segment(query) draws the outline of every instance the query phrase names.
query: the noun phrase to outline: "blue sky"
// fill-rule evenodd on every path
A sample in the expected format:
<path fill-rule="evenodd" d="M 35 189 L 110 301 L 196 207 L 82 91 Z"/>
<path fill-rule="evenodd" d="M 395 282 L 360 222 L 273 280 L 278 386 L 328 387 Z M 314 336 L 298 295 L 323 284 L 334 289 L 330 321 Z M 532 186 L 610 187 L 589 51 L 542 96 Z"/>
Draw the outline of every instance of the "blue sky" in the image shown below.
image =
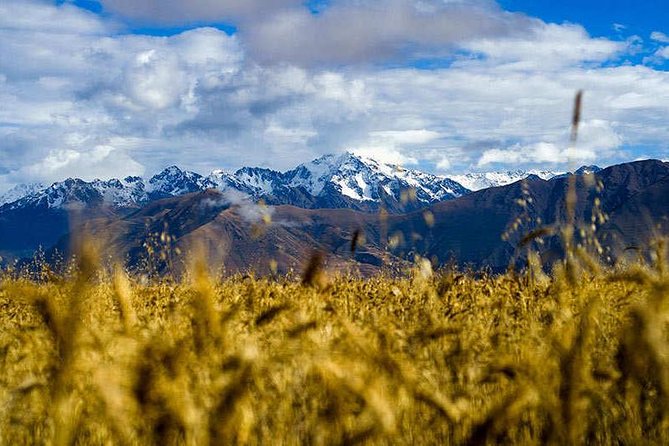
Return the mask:
<path fill-rule="evenodd" d="M 500 0 L 499 4 L 508 11 L 516 11 L 538 17 L 547 22 L 558 23 L 569 23 L 582 24 L 591 36 L 618 39 L 637 36 L 649 42 L 652 32 L 666 30 L 669 13 L 669 2 L 662 0 L 649 0 L 633 2 L 628 0 L 600 0 L 590 1 L 564 0 L 560 1 L 534 0 Z M 642 57 L 658 46 L 651 43 L 641 54 L 627 56 L 631 60 L 637 63 L 642 63 Z M 663 66 L 667 68 L 665 59 Z"/>
<path fill-rule="evenodd" d="M 603 165 L 649 157 L 669 159 L 669 33 L 667 1 L 592 1 L 468 0 L 337 0 L 305 2 L 301 0 L 190 0 L 3 0 L 0 4 L 0 136 L 0 192 L 22 181 L 52 182 L 72 175 L 87 179 L 150 174 L 172 163 L 204 173 L 216 168 L 233 169 L 250 164 L 284 170 L 324 154 L 347 150 L 386 161 L 443 174 L 519 168 L 565 169 L 575 164 L 596 163 Z M 573 95 L 579 88 L 585 91 L 583 126 L 577 147 L 568 147 L 568 129 Z"/>
<path fill-rule="evenodd" d="M 517 11 L 540 18 L 548 22 L 560 23 L 565 22 L 579 23 L 585 26 L 591 35 L 612 37 L 616 36 L 614 25 L 616 24 L 625 26 L 629 32 L 636 33 L 647 36 L 652 32 L 666 27 L 669 6 L 665 0 L 649 0 L 632 2 L 628 0 L 598 0 L 592 1 L 564 0 L 560 1 L 538 0 L 502 0 L 498 3 L 505 9 L 511 11 Z"/>

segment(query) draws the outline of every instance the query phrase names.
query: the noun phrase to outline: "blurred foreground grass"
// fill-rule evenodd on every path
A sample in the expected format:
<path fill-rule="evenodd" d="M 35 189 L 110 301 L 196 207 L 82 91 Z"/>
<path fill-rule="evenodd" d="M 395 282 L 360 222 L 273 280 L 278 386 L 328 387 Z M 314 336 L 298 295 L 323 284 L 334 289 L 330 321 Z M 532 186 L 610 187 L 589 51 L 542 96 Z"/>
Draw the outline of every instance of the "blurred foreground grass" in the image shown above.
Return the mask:
<path fill-rule="evenodd" d="M 634 265 L 605 270 L 574 257 L 556 267 L 550 277 L 535 268 L 528 273 L 499 275 L 473 274 L 450 270 L 433 273 L 428 263 L 422 260 L 406 278 L 328 278 L 318 268 L 302 281 L 235 277 L 219 281 L 207 273 L 201 261 L 181 282 L 139 283 L 119 270 L 110 274 L 98 269 L 93 255 L 83 253 L 76 274 L 38 281 L 6 276 L 0 286 L 0 444 L 139 444 L 174 445 L 239 444 L 515 444 L 666 444 L 669 439 L 669 356 L 667 332 L 669 281 L 660 244 L 653 265 Z"/>

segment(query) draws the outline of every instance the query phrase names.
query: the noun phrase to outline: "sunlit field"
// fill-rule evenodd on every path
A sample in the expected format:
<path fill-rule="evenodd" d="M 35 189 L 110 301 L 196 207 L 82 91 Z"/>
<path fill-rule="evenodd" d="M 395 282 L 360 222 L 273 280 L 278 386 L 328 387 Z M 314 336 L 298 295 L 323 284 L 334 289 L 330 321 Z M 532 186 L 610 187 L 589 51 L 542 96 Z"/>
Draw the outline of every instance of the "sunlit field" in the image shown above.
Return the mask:
<path fill-rule="evenodd" d="M 566 222 L 528 227 L 523 213 L 501 237 L 512 241 L 525 256 L 516 257 L 505 274 L 446 267 L 434 270 L 431 262 L 421 257 L 370 277 L 327 271 L 326 253 L 315 252 L 299 275 L 260 277 L 252 275 L 220 276 L 220 266 L 198 250 L 183 254 L 185 269 L 176 277 L 146 267 L 129 271 L 103 260 L 91 237 L 81 237 L 71 261 L 55 271 L 43 258 L 0 275 L 0 444 L 105 445 L 307 444 L 311 445 L 396 444 L 667 444 L 669 438 L 669 277 L 666 242 L 662 238 L 614 261 L 598 242 L 597 225 L 607 220 L 595 199 L 591 221 L 575 226 L 576 178 L 572 174 L 566 196 Z M 549 266 L 535 250 L 546 236 L 559 236 L 563 255 Z M 575 105 L 572 144 L 576 137 L 580 107 L 580 92 Z M 524 210 L 531 200 L 524 190 L 517 202 Z M 353 252 L 361 241 L 357 231 L 350 244 Z M 164 260 L 166 253 L 147 251 Z M 591 176 L 590 187 L 601 188 Z"/>
<path fill-rule="evenodd" d="M 0 446 L 494 446 L 669 445 L 669 1 L 393 0 L 0 0 Z"/>
<path fill-rule="evenodd" d="M 204 262 L 195 260 L 187 276 L 179 281 L 134 279 L 120 269 L 110 273 L 99 267 L 92 250 L 82 249 L 77 268 L 62 276 L 51 275 L 46 268 L 38 281 L 8 274 L 2 281 L 0 295 L 0 444 L 154 444 L 158 445 L 247 444 L 585 444 L 665 444 L 669 439 L 669 362 L 666 325 L 669 282 L 662 243 L 657 243 L 652 262 L 605 269 L 577 254 L 556 265 L 549 276 L 537 268 L 497 276 L 453 270 L 432 271 L 429 262 L 419 259 L 403 277 L 379 276 L 369 279 L 330 276 L 316 263 L 298 278 L 262 279 L 239 276 L 218 280 L 206 270 Z"/>

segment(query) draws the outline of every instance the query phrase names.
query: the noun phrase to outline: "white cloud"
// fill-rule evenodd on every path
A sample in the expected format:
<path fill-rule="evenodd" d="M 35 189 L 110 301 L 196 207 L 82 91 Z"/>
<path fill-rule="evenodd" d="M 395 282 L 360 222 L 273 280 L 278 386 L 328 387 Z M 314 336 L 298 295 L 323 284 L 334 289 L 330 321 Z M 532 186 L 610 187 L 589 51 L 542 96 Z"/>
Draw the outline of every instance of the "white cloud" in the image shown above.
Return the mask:
<path fill-rule="evenodd" d="M 247 27 L 241 27 L 240 32 L 253 56 L 262 62 L 286 62 L 304 65 L 323 64 L 329 65 L 342 63 L 380 61 L 420 53 L 432 55 L 443 55 L 454 50 L 459 43 L 472 38 L 523 34 L 538 21 L 519 14 L 505 13 L 492 1 L 449 2 L 426 0 L 419 2 L 411 0 L 347 0 L 333 3 L 317 16 L 302 8 L 289 9 L 274 15 L 269 15 Z"/>
<path fill-rule="evenodd" d="M 69 177 L 75 177 L 87 180 L 92 180 L 96 178 L 108 178 L 122 174 L 122 176 L 135 175 L 141 175 L 145 172 L 143 166 L 130 158 L 125 152 L 114 147 L 100 145 L 86 151 L 67 149 L 51 151 L 44 159 L 33 165 L 27 166 L 14 175 L 22 178 L 40 180 L 49 182 L 56 181 Z"/>
<path fill-rule="evenodd" d="M 450 173 L 453 166 L 452 158 L 456 165 L 460 165 L 465 157 L 461 148 L 453 147 L 437 147 L 430 149 L 418 151 L 417 155 L 420 157 L 419 162 L 419 168 L 440 173 Z"/>
<path fill-rule="evenodd" d="M 665 33 L 658 31 L 653 31 L 650 36 L 652 40 L 662 43 L 666 43 L 665 44 L 669 43 L 669 35 L 668 37 Z"/>
<path fill-rule="evenodd" d="M 485 55 L 493 64 L 509 64 L 516 69 L 539 69 L 543 70 L 568 66 L 581 62 L 599 62 L 609 59 L 625 49 L 625 44 L 621 42 L 615 42 L 602 38 L 591 39 L 584 28 L 579 25 L 566 24 L 560 25 L 543 23 L 533 27 L 531 35 L 500 38 L 494 38 L 475 39 L 462 45 L 467 50 Z"/>
<path fill-rule="evenodd" d="M 518 146 L 510 149 L 492 149 L 486 150 L 478 161 L 477 166 L 481 167 L 491 164 L 520 164 L 524 156 L 522 147 Z"/>
<path fill-rule="evenodd" d="M 417 130 L 401 130 L 403 131 L 394 130 L 378 131 L 370 132 L 369 136 L 372 140 L 384 144 L 393 145 L 411 145 L 424 144 L 434 140 L 440 137 L 440 133 L 424 129 L 419 129 Z"/>
<path fill-rule="evenodd" d="M 328 65 L 375 60 L 383 60 L 422 50 L 435 55 L 451 51 L 455 44 L 474 37 L 496 36 L 522 33 L 538 21 L 519 14 L 506 13 L 492 0 L 445 1 L 441 0 L 342 0 L 327 3 L 315 15 L 308 9 L 303 0 L 194 0 L 187 2 L 179 0 L 101 0 L 105 9 L 119 16 L 150 23 L 188 24 L 206 22 L 223 22 L 234 23 L 253 57 L 258 61 L 296 64 L 306 66 L 322 64 Z"/>
<path fill-rule="evenodd" d="M 658 49 L 658 50 L 655 54 L 656 57 L 664 59 L 669 59 L 669 46 L 665 46 L 665 47 Z"/>
<path fill-rule="evenodd" d="M 599 153 L 601 155 L 608 155 L 613 151 L 621 147 L 624 141 L 622 136 L 616 131 L 611 123 L 607 121 L 599 119 L 594 119 L 584 122 L 580 125 L 578 139 L 576 148 Z"/>
<path fill-rule="evenodd" d="M 126 72 L 124 89 L 127 97 L 136 104 L 152 109 L 164 109 L 171 106 L 179 105 L 181 97 L 187 93 L 189 85 L 188 80 L 180 70 L 178 64 L 178 59 L 174 53 L 159 53 L 154 49 L 137 54 L 131 66 Z"/>
<path fill-rule="evenodd" d="M 451 163 L 449 159 L 445 157 L 443 157 L 437 161 L 436 166 L 437 170 L 442 171 L 448 171 L 451 167 Z"/>
<path fill-rule="evenodd" d="M 609 122 L 602 120 L 592 120 L 581 123 L 577 142 L 574 146 L 566 142 L 566 137 L 559 140 L 550 142 L 544 141 L 528 145 L 516 144 L 504 149 L 496 148 L 485 150 L 476 165 L 480 167 L 494 164 L 505 165 L 521 165 L 526 164 L 549 165 L 571 165 L 586 162 L 592 162 L 599 158 L 605 158 L 612 155 L 622 144 L 623 140 L 621 136 L 616 133 Z"/>
<path fill-rule="evenodd" d="M 438 139 L 441 135 L 437 132 L 424 129 L 411 129 L 409 130 L 395 130 L 373 131 L 369 132 L 365 141 L 352 149 L 354 153 L 386 163 L 401 165 L 414 165 L 418 164 L 418 158 L 408 154 L 412 149 L 431 142 Z"/>
<path fill-rule="evenodd" d="M 235 19 L 242 19 L 272 12 L 283 8 L 301 6 L 303 2 L 302 0 L 193 0 L 186 1 L 179 0 L 100 0 L 106 10 L 123 16 L 145 21 L 158 22 L 170 24 L 178 24 L 200 22 L 217 22 Z"/>
<path fill-rule="evenodd" d="M 307 20 L 304 30 L 315 32 L 339 14 L 358 12 L 372 25 L 386 14 L 396 14 L 397 35 L 384 24 L 356 35 L 362 47 L 347 49 L 347 29 L 334 30 L 324 41 L 304 44 L 314 54 L 295 55 L 291 41 L 270 61 L 283 63 L 261 65 L 263 47 L 244 29 L 234 37 L 214 28 L 198 28 L 168 37 L 118 34 L 118 25 L 69 5 L 5 0 L 0 7 L 11 11 L 15 20 L 0 20 L 0 164 L 0 185 L 28 178 L 48 180 L 67 175 L 126 176 L 126 170 L 154 172 L 172 163 L 205 173 L 211 169 L 256 165 L 284 169 L 326 153 L 348 150 L 390 162 L 457 172 L 474 166 L 498 163 L 538 164 L 563 163 L 567 155 L 604 164 L 624 160 L 631 147 L 644 147 L 645 153 L 664 158 L 669 151 L 669 73 L 646 66 L 613 66 L 609 63 L 628 48 L 628 43 L 591 38 L 579 25 L 548 25 L 538 20 L 509 15 L 487 2 L 468 3 L 425 1 L 421 3 L 390 2 L 391 8 L 384 12 L 369 1 L 343 3 Z M 380 60 L 409 52 L 411 57 L 457 48 L 460 55 L 451 66 L 431 71 L 361 63 L 317 68 L 319 57 L 333 62 Z M 575 154 L 566 152 L 573 94 L 584 88 L 583 126 Z M 470 19 L 478 14 L 491 14 L 481 29 L 439 31 L 434 23 L 449 24 L 456 16 L 454 10 Z M 411 25 L 419 29 L 412 45 L 402 46 Z M 259 27 L 296 9 L 280 10 L 287 4 Z M 519 19 L 522 26 L 518 34 L 505 28 Z M 45 26 L 45 21 L 59 21 L 66 25 Z M 341 48 L 331 40 L 342 34 Z M 100 147 L 114 147 L 106 156 Z M 332 58 L 324 51 L 332 44 Z"/>
<path fill-rule="evenodd" d="M 264 134 L 268 144 L 279 144 L 281 145 L 286 144 L 303 145 L 307 143 L 310 138 L 316 137 L 319 134 L 312 129 L 286 128 L 275 124 L 271 124 L 265 129 Z"/>
<path fill-rule="evenodd" d="M 271 218 L 275 211 L 274 207 L 256 203 L 250 196 L 234 189 L 223 191 L 221 198 L 217 200 L 204 201 L 205 205 L 217 207 L 229 205 L 234 206 L 236 211 L 246 222 L 254 224 L 261 222 L 272 222 Z"/>
<path fill-rule="evenodd" d="M 478 167 L 484 167 L 492 164 L 505 165 L 521 165 L 529 163 L 548 164 L 560 164 L 575 163 L 594 160 L 594 155 L 591 151 L 578 148 L 568 148 L 561 151 L 554 143 L 546 142 L 540 142 L 527 146 L 517 144 L 511 147 L 504 149 L 494 149 L 486 150 L 482 155 L 477 164 Z"/>
<path fill-rule="evenodd" d="M 417 159 L 402 153 L 398 148 L 390 146 L 361 146 L 351 150 L 357 155 L 373 159 L 383 163 L 395 165 L 414 165 L 418 163 Z"/>
<path fill-rule="evenodd" d="M 103 35 L 110 29 L 109 25 L 102 22 L 95 14 L 66 3 L 57 6 L 38 0 L 32 0 L 14 1 L 8 0 L 0 3 L 0 30 L 6 30 L 20 32 L 29 29 L 49 33 L 71 34 L 76 33 L 82 35 Z"/>

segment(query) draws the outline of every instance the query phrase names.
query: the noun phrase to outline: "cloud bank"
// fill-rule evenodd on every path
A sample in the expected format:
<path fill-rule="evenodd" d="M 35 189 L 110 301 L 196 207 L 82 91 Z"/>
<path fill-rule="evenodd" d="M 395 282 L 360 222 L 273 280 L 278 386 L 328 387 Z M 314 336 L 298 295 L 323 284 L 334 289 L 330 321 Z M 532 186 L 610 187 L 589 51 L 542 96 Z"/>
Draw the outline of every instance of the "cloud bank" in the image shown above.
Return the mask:
<path fill-rule="evenodd" d="M 323 154 L 348 150 L 381 159 L 448 174 L 470 169 L 527 166 L 555 167 L 571 162 L 611 163 L 646 156 L 666 158 L 669 144 L 669 74 L 657 64 L 668 57 L 665 34 L 657 30 L 645 44 L 635 37 L 620 41 L 591 37 L 580 24 L 549 24 L 532 17 L 505 12 L 492 1 L 381 0 L 336 0 L 314 12 L 296 1 L 148 1 L 104 0 L 102 4 L 111 17 L 91 13 L 66 2 L 60 5 L 38 0 L 6 0 L 0 4 L 0 152 L 0 190 L 20 181 L 56 181 L 70 175 L 86 178 L 149 174 L 173 163 L 197 171 L 255 165 L 285 169 Z M 134 34 L 127 29 L 134 21 L 176 24 L 227 21 L 239 28 L 232 36 L 213 26 L 196 26 L 168 37 Z M 584 126 L 578 146 L 567 150 L 570 114 L 574 91 L 585 89 Z M 630 60 L 641 44 L 648 53 L 647 64 Z"/>

